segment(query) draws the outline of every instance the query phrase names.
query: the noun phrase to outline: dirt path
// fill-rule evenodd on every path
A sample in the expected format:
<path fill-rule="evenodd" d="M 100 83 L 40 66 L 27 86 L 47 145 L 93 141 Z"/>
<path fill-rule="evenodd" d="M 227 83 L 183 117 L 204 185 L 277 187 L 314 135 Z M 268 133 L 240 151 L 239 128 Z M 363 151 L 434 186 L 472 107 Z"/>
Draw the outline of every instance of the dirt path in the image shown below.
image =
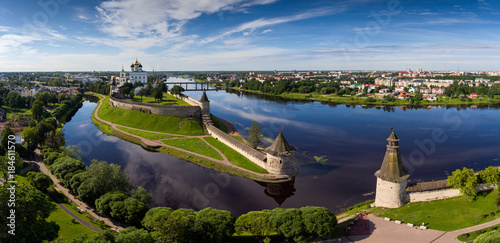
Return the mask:
<path fill-rule="evenodd" d="M 279 175 L 262 174 L 243 168 L 231 164 L 224 154 L 219 150 L 203 139 L 205 137 L 211 137 L 207 135 L 193 136 L 183 135 L 149 131 L 121 125 L 110 122 L 103 119 L 98 116 L 99 110 L 105 97 L 99 94 L 95 94 L 101 98 L 99 101 L 97 106 L 93 113 L 93 117 L 100 122 L 101 122 L 120 132 L 132 137 L 139 139 L 143 143 L 150 146 L 160 146 L 180 151 L 218 164 L 227 167 L 261 178 L 269 179 L 270 180 L 283 178 L 283 176 Z M 140 131 L 167 135 L 176 136 L 180 138 L 199 138 L 203 141 L 209 146 L 219 153 L 223 160 L 218 160 L 207 156 L 183 149 L 165 144 L 160 141 L 162 140 L 152 140 L 136 135 L 127 132 L 119 129 L 119 127 Z"/>

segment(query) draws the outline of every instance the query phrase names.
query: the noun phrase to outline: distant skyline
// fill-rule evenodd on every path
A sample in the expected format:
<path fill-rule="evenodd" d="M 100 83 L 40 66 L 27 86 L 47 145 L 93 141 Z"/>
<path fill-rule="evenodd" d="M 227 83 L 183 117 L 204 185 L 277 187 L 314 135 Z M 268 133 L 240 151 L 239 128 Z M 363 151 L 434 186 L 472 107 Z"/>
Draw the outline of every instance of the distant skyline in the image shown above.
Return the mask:
<path fill-rule="evenodd" d="M 0 72 L 29 71 L 119 71 L 123 65 L 127 71 L 136 58 L 143 64 L 146 71 L 189 71 L 316 70 L 400 70 L 421 68 L 425 71 L 500 71 L 500 2 L 491 0 L 459 1 L 448 1 L 346 0 L 342 1 L 320 0 L 305 1 L 287 0 L 119 0 L 106 1 L 88 0 L 84 1 L 68 0 L 27 0 L 23 1 L 1 1 L 0 6 Z"/>

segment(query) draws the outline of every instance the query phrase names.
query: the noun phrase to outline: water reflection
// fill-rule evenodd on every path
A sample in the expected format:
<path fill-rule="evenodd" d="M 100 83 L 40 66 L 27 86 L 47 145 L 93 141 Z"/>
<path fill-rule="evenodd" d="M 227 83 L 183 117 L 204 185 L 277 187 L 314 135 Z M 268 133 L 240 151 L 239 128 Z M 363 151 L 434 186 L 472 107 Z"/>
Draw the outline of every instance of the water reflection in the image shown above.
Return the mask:
<path fill-rule="evenodd" d="M 265 187 L 264 193 L 268 196 L 274 199 L 280 208 L 287 198 L 292 197 L 295 193 L 295 178 L 294 176 L 291 180 L 284 182 L 278 182 L 280 183 L 272 182 L 264 182 L 254 181 L 256 182 L 260 185 L 264 187 Z"/>

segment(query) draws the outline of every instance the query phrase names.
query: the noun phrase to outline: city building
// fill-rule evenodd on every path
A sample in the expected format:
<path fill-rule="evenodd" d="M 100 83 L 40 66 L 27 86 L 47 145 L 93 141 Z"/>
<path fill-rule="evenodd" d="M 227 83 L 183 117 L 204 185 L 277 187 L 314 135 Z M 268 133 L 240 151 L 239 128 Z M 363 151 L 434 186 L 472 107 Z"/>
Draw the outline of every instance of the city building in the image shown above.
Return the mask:
<path fill-rule="evenodd" d="M 133 83 L 138 82 L 140 82 L 144 84 L 147 84 L 147 78 L 148 74 L 147 72 L 143 70 L 143 67 L 141 63 L 136 59 L 134 63 L 131 64 L 131 71 L 132 72 L 128 73 L 124 71 L 123 66 L 120 73 L 119 84 L 120 86 L 127 82 Z"/>

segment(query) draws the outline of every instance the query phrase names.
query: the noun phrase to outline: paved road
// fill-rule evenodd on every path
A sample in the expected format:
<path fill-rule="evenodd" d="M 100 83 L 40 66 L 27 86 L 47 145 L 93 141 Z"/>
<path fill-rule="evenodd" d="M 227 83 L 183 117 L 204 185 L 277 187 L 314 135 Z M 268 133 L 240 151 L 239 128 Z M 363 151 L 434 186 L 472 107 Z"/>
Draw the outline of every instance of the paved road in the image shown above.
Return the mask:
<path fill-rule="evenodd" d="M 47 191 L 49 195 L 58 206 L 64 211 L 72 217 L 78 221 L 82 224 L 94 231 L 101 232 L 99 231 L 103 231 L 100 229 L 95 227 L 89 223 L 85 221 L 76 215 L 65 206 L 58 201 L 50 191 Z"/>

